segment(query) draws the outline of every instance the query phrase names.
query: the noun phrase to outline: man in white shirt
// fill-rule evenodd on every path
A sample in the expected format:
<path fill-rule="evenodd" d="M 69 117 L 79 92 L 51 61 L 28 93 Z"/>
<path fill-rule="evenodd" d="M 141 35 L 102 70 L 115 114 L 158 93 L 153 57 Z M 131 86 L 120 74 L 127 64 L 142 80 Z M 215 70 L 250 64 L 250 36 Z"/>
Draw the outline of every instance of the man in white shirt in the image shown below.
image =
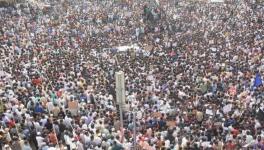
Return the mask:
<path fill-rule="evenodd" d="M 72 118 L 71 118 L 67 116 L 65 116 L 64 123 L 67 128 L 71 128 L 71 126 Z"/>
<path fill-rule="evenodd" d="M 38 148 L 40 148 L 45 145 L 47 144 L 43 141 L 46 140 L 42 137 L 40 132 L 38 132 L 36 138 L 38 146 Z"/>
<path fill-rule="evenodd" d="M 247 145 L 248 144 L 252 142 L 254 139 L 252 135 L 251 136 L 250 131 L 247 131 L 246 140 Z"/>

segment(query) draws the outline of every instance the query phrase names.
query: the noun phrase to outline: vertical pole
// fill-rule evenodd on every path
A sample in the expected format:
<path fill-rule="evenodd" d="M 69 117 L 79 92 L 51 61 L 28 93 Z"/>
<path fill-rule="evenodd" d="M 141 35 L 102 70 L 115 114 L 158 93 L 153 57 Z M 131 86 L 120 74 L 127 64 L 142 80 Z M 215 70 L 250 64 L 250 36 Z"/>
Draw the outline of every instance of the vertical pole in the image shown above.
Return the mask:
<path fill-rule="evenodd" d="M 120 113 L 120 124 L 121 128 L 120 126 L 122 136 L 121 141 L 122 143 L 123 141 L 124 135 L 123 131 L 124 133 L 123 126 L 123 102 L 125 99 L 125 87 L 124 72 L 120 71 L 118 73 L 117 71 L 115 75 L 116 77 L 116 98 Z"/>
<path fill-rule="evenodd" d="M 136 150 L 136 115 L 134 110 L 133 112 L 133 144 L 134 150 Z"/>
<path fill-rule="evenodd" d="M 123 122 L 123 114 L 122 107 L 123 103 L 122 105 L 122 99 L 120 104 L 119 104 L 120 118 L 120 124 L 121 128 L 120 126 L 121 130 L 121 137 L 122 135 L 121 139 L 121 143 L 123 143 L 124 135 Z"/>

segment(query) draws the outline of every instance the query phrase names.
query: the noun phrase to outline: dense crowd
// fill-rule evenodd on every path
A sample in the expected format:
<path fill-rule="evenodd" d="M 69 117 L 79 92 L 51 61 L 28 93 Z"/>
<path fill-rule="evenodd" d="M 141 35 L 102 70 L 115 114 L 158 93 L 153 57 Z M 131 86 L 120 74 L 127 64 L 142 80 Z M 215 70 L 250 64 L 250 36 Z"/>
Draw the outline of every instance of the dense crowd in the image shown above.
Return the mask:
<path fill-rule="evenodd" d="M 127 1 L 107 1 L 65 0 L 60 2 L 50 1 L 50 5 L 32 5 L 28 3 L 10 7 L 0 8 L 0 62 L 0 111 L 1 117 L 0 128 L 0 149 L 7 150 L 50 150 L 57 149 L 80 150 L 129 150 L 135 148 L 145 150 L 178 150 L 182 149 L 191 150 L 205 149 L 220 150 L 249 149 L 264 150 L 264 89 L 262 81 L 264 74 L 264 7 L 254 1 L 246 0 L 228 1 L 224 3 L 213 3 L 202 1 L 176 1 L 172 0 L 148 1 L 133 0 Z M 124 120 L 122 129 L 116 99 L 115 74 L 118 70 L 125 73 L 126 98 L 122 107 Z M 139 49 L 130 48 L 120 52 L 118 47 L 136 45 Z M 135 128 L 136 134 L 132 133 Z"/>

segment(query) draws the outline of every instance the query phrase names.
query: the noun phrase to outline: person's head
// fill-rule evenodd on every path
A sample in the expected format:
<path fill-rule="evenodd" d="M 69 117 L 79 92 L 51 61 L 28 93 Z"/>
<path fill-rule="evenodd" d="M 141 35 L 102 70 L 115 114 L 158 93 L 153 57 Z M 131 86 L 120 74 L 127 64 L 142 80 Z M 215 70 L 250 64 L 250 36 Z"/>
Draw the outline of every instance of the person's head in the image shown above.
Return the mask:
<path fill-rule="evenodd" d="M 258 142 L 261 142 L 261 136 L 258 136 L 257 139 Z"/>
<path fill-rule="evenodd" d="M 5 146 L 4 144 L 4 149 L 7 150 L 11 150 L 11 148 L 7 143 Z"/>

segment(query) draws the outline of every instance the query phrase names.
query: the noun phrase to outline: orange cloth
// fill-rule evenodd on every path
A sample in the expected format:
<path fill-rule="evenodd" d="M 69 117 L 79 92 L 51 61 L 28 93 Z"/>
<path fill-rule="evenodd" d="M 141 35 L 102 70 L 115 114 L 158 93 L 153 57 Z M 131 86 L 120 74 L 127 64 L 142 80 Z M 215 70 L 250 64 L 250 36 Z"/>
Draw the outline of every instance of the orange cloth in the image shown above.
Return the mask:
<path fill-rule="evenodd" d="M 33 79 L 32 82 L 35 86 L 40 86 L 42 82 L 41 78 L 37 78 L 39 79 Z"/>
<path fill-rule="evenodd" d="M 227 143 L 225 147 L 225 150 L 234 150 L 236 146 L 234 143 Z"/>
<path fill-rule="evenodd" d="M 49 142 L 53 144 L 57 144 L 57 138 L 55 133 L 53 132 L 52 132 L 48 135 L 49 139 Z"/>

